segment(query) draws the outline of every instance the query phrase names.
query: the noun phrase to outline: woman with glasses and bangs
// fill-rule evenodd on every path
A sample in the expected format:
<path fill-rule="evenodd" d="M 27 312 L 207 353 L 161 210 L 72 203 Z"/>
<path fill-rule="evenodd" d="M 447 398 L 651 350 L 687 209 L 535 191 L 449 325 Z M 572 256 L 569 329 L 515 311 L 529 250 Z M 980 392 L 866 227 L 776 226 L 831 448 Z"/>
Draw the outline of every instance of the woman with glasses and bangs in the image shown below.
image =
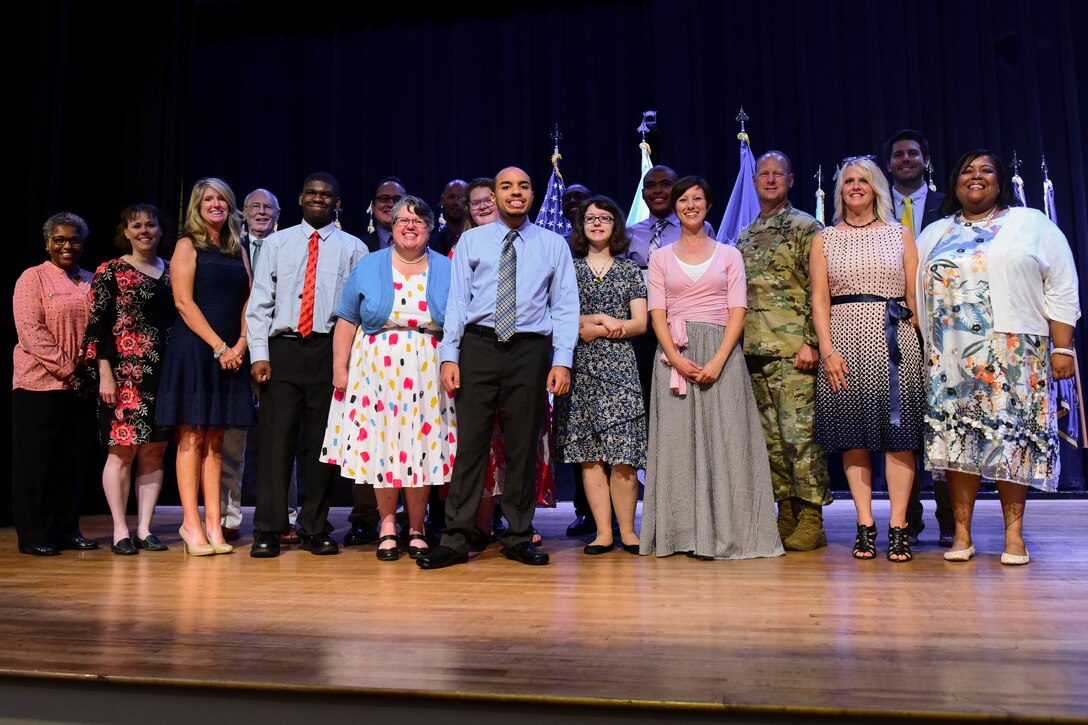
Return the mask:
<path fill-rule="evenodd" d="M 914 279 L 917 267 L 917 254 L 913 234 L 894 219 L 890 190 L 883 173 L 869 156 L 845 159 L 837 177 L 835 193 L 835 224 L 814 235 L 810 256 L 813 317 L 820 348 L 820 373 L 817 377 L 815 440 L 827 451 L 842 451 L 846 475 L 858 515 L 853 557 L 864 560 L 876 558 L 877 529 L 872 514 L 872 476 L 870 452 L 883 452 L 891 508 L 886 559 L 899 564 L 913 559 L 906 527 L 907 505 L 914 478 L 915 452 L 920 448 L 925 405 Z"/>
<path fill-rule="evenodd" d="M 631 260 L 615 258 L 629 246 L 623 216 L 616 202 L 602 195 L 584 200 L 574 218 L 574 229 L 571 241 L 580 300 L 579 341 L 574 353 L 570 392 L 556 399 L 555 423 L 557 456 L 561 461 L 581 465 L 587 498 L 597 526 L 597 537 L 582 550 L 588 555 L 605 554 L 615 547 L 611 525 L 613 510 L 620 528 L 622 549 L 631 554 L 639 554 L 639 538 L 633 527 L 638 493 L 636 470 L 646 466 L 647 429 L 645 412 L 631 337 L 644 334 L 647 326 L 646 288 L 639 266 Z"/>

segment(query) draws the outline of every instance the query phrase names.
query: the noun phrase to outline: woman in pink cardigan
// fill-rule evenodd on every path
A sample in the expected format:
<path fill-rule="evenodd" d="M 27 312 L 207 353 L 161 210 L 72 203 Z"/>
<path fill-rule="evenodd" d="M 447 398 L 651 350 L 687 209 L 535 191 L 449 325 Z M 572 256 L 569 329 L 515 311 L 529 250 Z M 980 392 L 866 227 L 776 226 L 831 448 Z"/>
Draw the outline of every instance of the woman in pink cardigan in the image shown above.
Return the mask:
<path fill-rule="evenodd" d="M 705 233 L 704 223 L 712 198 L 706 179 L 689 175 L 673 186 L 671 200 L 683 231 L 677 242 L 652 252 L 649 265 L 648 309 L 659 344 L 653 374 L 644 503 L 640 534 L 642 555 L 667 556 L 681 552 L 700 559 L 740 559 L 783 555 L 777 529 L 767 451 L 743 356 L 736 348 L 744 326 L 746 286 L 742 256 L 733 246 L 720 244 Z"/>

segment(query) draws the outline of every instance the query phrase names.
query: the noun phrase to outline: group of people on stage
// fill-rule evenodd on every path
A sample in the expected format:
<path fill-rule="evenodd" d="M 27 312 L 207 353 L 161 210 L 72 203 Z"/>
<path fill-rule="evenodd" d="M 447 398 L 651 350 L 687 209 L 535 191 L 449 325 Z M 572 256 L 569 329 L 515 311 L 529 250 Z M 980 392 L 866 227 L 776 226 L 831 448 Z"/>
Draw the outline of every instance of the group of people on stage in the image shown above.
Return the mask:
<path fill-rule="evenodd" d="M 1056 490 L 1058 468 L 1057 412 L 1048 385 L 1074 375 L 1073 331 L 1080 313 L 1073 257 L 1062 233 L 1042 213 L 1017 206 L 1006 167 L 992 150 L 970 150 L 953 165 L 946 196 L 922 183 L 930 151 L 923 136 L 908 129 L 888 140 L 884 160 L 892 185 L 871 156 L 845 159 L 836 178 L 834 224 L 826 228 L 787 200 L 794 178 L 788 156 L 772 150 L 759 157 L 753 179 L 761 211 L 733 246 L 718 243 L 706 218 L 714 198 L 707 180 L 655 165 L 642 181 L 650 218 L 627 229 L 616 202 L 573 184 L 562 202 L 572 228 L 569 239 L 529 222 L 534 190 L 526 172 L 509 166 L 492 178 L 449 182 L 440 199 L 445 225 L 394 176 L 380 181 L 371 205 L 374 227 L 363 240 L 338 228 L 339 182 L 326 172 L 308 176 L 299 195 L 302 223 L 276 231 L 281 206 L 268 190 L 256 189 L 239 206 L 227 183 L 207 177 L 192 187 L 181 236 L 168 263 L 158 256 L 164 218 L 156 207 L 140 203 L 123 210 L 114 239 L 123 255 L 101 265 L 93 277 L 77 265 L 89 230 L 70 212 L 52 215 L 42 228 L 49 260 L 21 275 L 14 294 L 13 503 L 20 552 L 44 556 L 98 546 L 79 532 L 75 468 L 90 398 L 96 399 L 100 441 L 109 451 L 102 478 L 113 519 L 112 551 L 121 556 L 168 548 L 150 531 L 168 439 L 176 439 L 182 546 L 191 557 L 228 553 L 239 534 L 241 461 L 256 462 L 258 488 L 250 556 L 269 559 L 293 542 L 316 555 L 339 553 L 327 515 L 337 475 L 355 482 L 347 545 L 377 542 L 377 559 L 393 562 L 405 552 L 423 569 L 449 567 L 496 533 L 507 557 L 532 566 L 549 562 L 532 523 L 536 504 L 555 500 L 548 457 L 575 465 L 582 499 L 573 529 L 595 535 L 583 552 L 730 559 L 777 556 L 827 545 L 821 509 L 831 502 L 826 454 L 840 456 L 858 515 L 853 557 L 877 558 L 879 538 L 871 507 L 873 468 L 882 466 L 892 504 L 884 552 L 891 562 L 908 562 L 922 526 L 918 493 L 924 470 L 933 476 L 944 559 L 965 562 L 975 554 L 970 525 L 980 479 L 996 480 L 1005 521 L 1004 565 L 1031 561 L 1021 532 L 1027 489 Z M 134 463 L 138 517 L 134 534 L 126 516 Z M 646 469 L 643 515 L 637 531 L 638 469 Z M 297 479 L 306 493 L 297 507 Z"/>

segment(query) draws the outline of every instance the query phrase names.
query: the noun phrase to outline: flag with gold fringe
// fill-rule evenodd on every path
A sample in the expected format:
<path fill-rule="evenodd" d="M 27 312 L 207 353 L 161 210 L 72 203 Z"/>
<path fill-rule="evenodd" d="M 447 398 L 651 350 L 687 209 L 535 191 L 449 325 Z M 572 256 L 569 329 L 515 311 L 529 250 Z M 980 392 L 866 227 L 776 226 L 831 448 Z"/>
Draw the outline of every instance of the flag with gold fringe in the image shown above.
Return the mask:
<path fill-rule="evenodd" d="M 565 190 L 565 183 L 559 169 L 558 164 L 562 157 L 559 151 L 559 141 L 562 137 L 556 124 L 551 135 L 553 139 L 553 153 L 551 157 L 552 170 L 536 217 L 535 224 L 568 238 L 572 231 L 570 223 L 563 215 L 562 200 Z"/>
<path fill-rule="evenodd" d="M 649 210 L 643 199 L 643 182 L 646 175 L 652 167 L 650 146 L 646 140 L 646 136 L 656 125 L 656 111 L 648 110 L 643 113 L 642 122 L 636 130 L 641 134 L 641 141 L 639 145 L 640 153 L 640 172 L 637 186 L 626 222 L 629 227 L 649 217 Z"/>

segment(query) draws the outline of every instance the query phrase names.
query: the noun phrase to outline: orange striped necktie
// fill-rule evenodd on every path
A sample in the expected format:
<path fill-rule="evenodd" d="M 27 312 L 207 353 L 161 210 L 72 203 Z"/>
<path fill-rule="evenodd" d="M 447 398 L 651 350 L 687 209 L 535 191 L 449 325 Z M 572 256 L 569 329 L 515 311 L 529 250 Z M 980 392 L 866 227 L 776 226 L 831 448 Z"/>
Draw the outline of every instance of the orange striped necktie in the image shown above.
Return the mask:
<path fill-rule="evenodd" d="M 316 271 L 318 258 L 320 237 L 318 232 L 314 231 L 310 238 L 308 248 L 308 257 L 304 282 L 298 328 L 298 333 L 303 337 L 308 337 L 313 331 L 313 321 L 316 280 Z"/>

